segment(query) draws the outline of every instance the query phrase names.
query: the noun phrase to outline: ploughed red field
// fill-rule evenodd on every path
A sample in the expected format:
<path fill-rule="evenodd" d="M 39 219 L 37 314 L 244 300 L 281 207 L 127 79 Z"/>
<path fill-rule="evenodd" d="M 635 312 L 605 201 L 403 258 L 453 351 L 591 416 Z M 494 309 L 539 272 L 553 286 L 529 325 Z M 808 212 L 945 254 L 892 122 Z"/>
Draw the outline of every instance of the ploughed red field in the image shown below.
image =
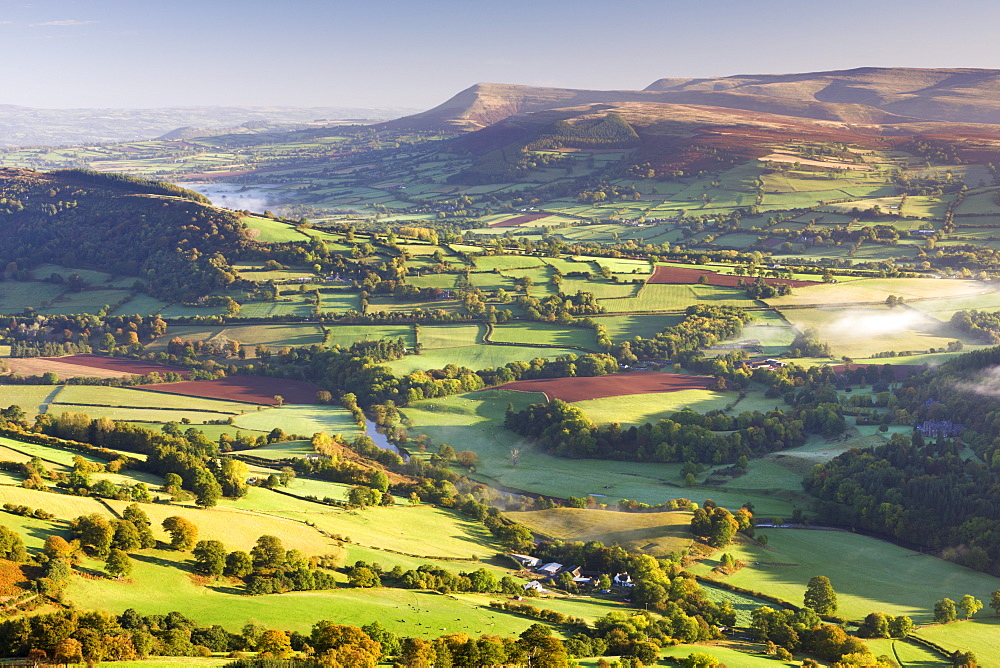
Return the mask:
<path fill-rule="evenodd" d="M 285 404 L 316 404 L 316 392 L 321 388 L 308 382 L 260 376 L 237 375 L 215 380 L 188 381 L 137 386 L 144 389 L 182 395 L 270 405 L 275 404 L 274 395 L 282 396 Z"/>
<path fill-rule="evenodd" d="M 634 371 L 594 377 L 581 377 L 523 380 L 491 388 L 545 393 L 549 400 L 558 399 L 569 402 L 616 396 L 662 392 L 672 392 L 691 389 L 707 389 L 713 380 L 709 377 L 651 371 Z"/>
<path fill-rule="evenodd" d="M 162 374 L 173 372 L 187 377 L 190 370 L 184 367 L 160 364 L 156 363 L 124 358 L 107 357 L 92 355 L 72 355 L 55 358 L 49 358 L 62 363 L 138 375 L 147 375 L 154 372 Z"/>
<path fill-rule="evenodd" d="M 502 221 L 490 224 L 489 227 L 511 227 L 516 226 L 545 217 L 551 214 L 540 213 L 542 214 L 526 214 Z"/>
<path fill-rule="evenodd" d="M 653 274 L 646 282 L 650 284 L 696 284 L 703 275 L 706 279 L 706 284 L 715 286 L 738 287 L 741 281 L 746 282 L 753 282 L 756 278 L 722 274 L 712 271 L 682 267 L 661 266 L 655 266 Z M 763 278 L 768 285 L 785 284 L 791 287 L 802 287 L 819 284 L 819 281 L 809 281 L 793 279 L 775 278 Z"/>

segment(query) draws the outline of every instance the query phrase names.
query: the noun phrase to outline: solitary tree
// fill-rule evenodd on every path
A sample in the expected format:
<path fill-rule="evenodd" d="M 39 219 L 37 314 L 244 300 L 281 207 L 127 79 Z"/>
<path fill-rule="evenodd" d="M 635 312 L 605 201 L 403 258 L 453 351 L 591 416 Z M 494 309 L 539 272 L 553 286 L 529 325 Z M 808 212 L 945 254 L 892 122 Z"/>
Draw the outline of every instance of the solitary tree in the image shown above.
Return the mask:
<path fill-rule="evenodd" d="M 965 617 L 967 619 L 971 618 L 975 613 L 982 609 L 983 605 L 982 601 L 979 600 L 969 594 L 965 594 L 959 602 L 958 607 L 962 610 Z"/>
<path fill-rule="evenodd" d="M 108 574 L 120 580 L 123 576 L 127 576 L 132 571 L 132 564 L 127 554 L 123 551 L 119 549 L 112 549 L 105 564 L 105 570 Z"/>
<path fill-rule="evenodd" d="M 992 592 L 991 598 L 990 607 L 994 610 L 996 614 L 1000 615 L 1000 590 Z"/>
<path fill-rule="evenodd" d="M 284 397 L 281 395 L 274 395 L 273 399 L 276 405 L 276 406 L 280 407 L 283 405 L 284 401 Z"/>
<path fill-rule="evenodd" d="M 832 614 L 836 612 L 837 608 L 837 596 L 828 577 L 824 576 L 814 576 L 808 583 L 804 596 L 804 605 L 810 608 L 819 614 Z"/>

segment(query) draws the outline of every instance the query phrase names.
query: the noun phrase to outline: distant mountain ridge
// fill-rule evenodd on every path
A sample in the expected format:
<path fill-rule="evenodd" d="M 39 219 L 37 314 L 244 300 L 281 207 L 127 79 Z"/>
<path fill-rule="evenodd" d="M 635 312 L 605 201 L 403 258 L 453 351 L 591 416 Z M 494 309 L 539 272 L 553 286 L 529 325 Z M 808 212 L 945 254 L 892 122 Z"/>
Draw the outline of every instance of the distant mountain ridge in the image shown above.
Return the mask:
<path fill-rule="evenodd" d="M 483 128 L 515 116 L 536 112 L 598 104 L 617 105 L 636 102 L 673 105 L 699 105 L 845 123 L 888 124 L 924 121 L 1000 124 L 1000 70 L 976 69 L 867 68 L 796 74 L 743 75 L 704 79 L 667 78 L 658 80 L 642 91 L 618 90 L 607 91 L 536 87 L 513 84 L 478 83 L 430 110 L 384 123 L 383 128 L 466 132 Z"/>
<path fill-rule="evenodd" d="M 120 142 L 155 138 L 182 128 L 198 128 L 198 134 L 180 133 L 188 137 L 218 134 L 239 126 L 250 128 L 252 124 L 261 122 L 276 126 L 300 125 L 328 121 L 332 124 L 348 119 L 378 121 L 394 118 L 414 111 L 408 108 L 296 107 L 262 106 L 256 107 L 197 107 L 129 109 L 102 108 L 48 109 L 0 104 L 0 147 L 44 145 L 52 146 Z"/>

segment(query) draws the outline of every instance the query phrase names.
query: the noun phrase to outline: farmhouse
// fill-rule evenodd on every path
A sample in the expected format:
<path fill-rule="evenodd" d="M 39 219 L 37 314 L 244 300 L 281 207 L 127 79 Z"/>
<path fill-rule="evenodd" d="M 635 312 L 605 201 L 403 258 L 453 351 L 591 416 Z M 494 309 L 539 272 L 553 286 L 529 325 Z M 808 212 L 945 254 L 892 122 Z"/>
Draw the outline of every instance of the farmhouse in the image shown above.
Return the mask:
<path fill-rule="evenodd" d="M 523 585 L 523 590 L 527 591 L 533 590 L 540 593 L 547 591 L 543 587 L 540 581 L 534 580 L 536 581 L 531 581 Z"/>
<path fill-rule="evenodd" d="M 938 421 L 936 420 L 925 420 L 922 425 L 917 426 L 917 430 L 926 438 L 953 437 L 958 435 L 965 425 L 945 420 Z"/>
<path fill-rule="evenodd" d="M 612 580 L 612 585 L 617 587 L 630 588 L 634 586 L 634 584 L 629 574 L 627 573 L 619 573 L 614 576 Z"/>

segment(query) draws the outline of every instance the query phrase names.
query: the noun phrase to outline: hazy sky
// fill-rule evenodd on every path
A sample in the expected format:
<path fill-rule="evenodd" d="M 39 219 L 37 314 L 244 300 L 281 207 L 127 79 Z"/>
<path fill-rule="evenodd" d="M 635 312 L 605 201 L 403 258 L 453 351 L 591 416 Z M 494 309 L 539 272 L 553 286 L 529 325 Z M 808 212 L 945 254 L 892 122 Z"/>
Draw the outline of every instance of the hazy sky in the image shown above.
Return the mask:
<path fill-rule="evenodd" d="M 581 88 L 642 88 L 660 77 L 810 71 L 864 66 L 959 67 L 1000 68 L 1000 52 L 996 40 L 1000 6 L 996 2 L 969 0 L 728 0 L 724 1 L 626 0 L 267 0 L 0 0 L 0 40 L 5 58 L 0 103 L 42 107 L 124 107 L 232 105 L 431 107 L 471 84 L 484 81 Z"/>

